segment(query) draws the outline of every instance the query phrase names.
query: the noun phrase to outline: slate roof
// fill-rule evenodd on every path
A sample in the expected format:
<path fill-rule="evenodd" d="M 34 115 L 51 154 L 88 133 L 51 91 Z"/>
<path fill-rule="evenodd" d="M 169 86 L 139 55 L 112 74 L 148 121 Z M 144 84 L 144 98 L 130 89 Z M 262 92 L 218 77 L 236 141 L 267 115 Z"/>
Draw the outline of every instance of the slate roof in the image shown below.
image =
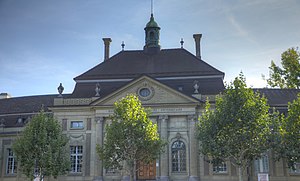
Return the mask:
<path fill-rule="evenodd" d="M 273 106 L 285 106 L 289 103 L 287 102 L 291 102 L 298 97 L 296 95 L 300 93 L 300 89 L 272 89 L 262 88 L 260 89 L 254 89 L 254 91 L 258 91 L 262 94 L 268 99 L 268 103 Z"/>
<path fill-rule="evenodd" d="M 191 79 L 169 80 L 156 80 L 166 85 L 187 95 L 187 96 L 191 96 L 194 92 L 194 87 L 193 89 L 194 81 L 198 81 L 199 89 L 198 89 L 200 94 L 210 95 L 217 94 L 218 94 L 224 90 L 224 87 L 222 78 L 212 78 L 210 79 Z M 76 83 L 73 93 L 68 97 L 73 98 L 87 98 L 94 97 L 96 93 L 95 92 L 96 83 L 86 82 L 87 83 L 82 82 L 84 83 Z M 101 97 L 104 97 L 129 83 L 131 81 L 119 81 L 115 82 L 100 82 L 101 91 L 100 93 Z M 181 86 L 182 90 L 178 90 Z"/>
<path fill-rule="evenodd" d="M 43 106 L 45 111 L 49 111 L 47 107 L 53 106 L 54 98 L 58 96 L 59 95 L 38 95 L 36 96 L 32 96 L 20 97 L 4 99 L 0 99 L 0 125 L 2 119 L 4 122 L 5 127 L 18 127 L 23 126 L 23 124 L 27 119 L 36 113 L 40 111 Z M 19 118 L 22 119 L 23 123 L 18 123 L 17 122 Z"/>
<path fill-rule="evenodd" d="M 184 49 L 164 49 L 156 53 L 148 53 L 142 50 L 130 51 L 122 51 L 113 56 L 107 60 L 103 62 L 79 76 L 73 79 L 76 81 L 81 80 L 99 80 L 103 79 L 132 78 L 136 78 L 142 74 L 146 74 L 154 78 L 159 77 L 184 76 L 202 76 L 215 75 L 224 76 L 224 73 L 220 71 L 203 61 L 199 59 L 188 51 Z"/>

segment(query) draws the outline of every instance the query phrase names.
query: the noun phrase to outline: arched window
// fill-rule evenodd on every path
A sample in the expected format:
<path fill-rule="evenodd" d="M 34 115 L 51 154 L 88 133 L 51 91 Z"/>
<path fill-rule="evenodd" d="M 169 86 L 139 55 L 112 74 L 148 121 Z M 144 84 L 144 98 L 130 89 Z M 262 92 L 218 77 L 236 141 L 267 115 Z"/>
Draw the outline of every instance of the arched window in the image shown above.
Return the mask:
<path fill-rule="evenodd" d="M 185 172 L 186 170 L 186 148 L 184 142 L 178 140 L 173 143 L 171 148 L 172 158 L 172 171 L 175 172 Z"/>

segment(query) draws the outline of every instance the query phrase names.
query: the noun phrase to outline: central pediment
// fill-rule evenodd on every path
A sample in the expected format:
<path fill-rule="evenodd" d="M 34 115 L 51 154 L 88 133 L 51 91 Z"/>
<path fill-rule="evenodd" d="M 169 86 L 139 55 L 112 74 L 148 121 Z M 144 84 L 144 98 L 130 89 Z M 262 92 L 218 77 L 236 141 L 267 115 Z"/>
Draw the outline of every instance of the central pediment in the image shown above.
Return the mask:
<path fill-rule="evenodd" d="M 100 98 L 94 101 L 91 105 L 98 106 L 110 106 L 114 104 L 118 100 L 124 97 L 129 94 L 136 94 L 142 102 L 144 104 L 152 105 L 153 104 L 197 104 L 201 102 L 193 97 L 190 97 L 156 80 L 145 75 L 130 82 L 124 86 L 115 91 L 103 98 Z"/>

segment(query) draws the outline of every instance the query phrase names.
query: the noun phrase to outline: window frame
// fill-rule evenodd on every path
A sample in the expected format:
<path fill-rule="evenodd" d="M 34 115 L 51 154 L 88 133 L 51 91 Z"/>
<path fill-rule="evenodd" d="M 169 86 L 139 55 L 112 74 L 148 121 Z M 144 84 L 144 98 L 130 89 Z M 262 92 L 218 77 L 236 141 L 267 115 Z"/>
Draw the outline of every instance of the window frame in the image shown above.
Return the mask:
<path fill-rule="evenodd" d="M 84 121 L 79 121 L 81 120 L 77 121 L 71 121 L 70 124 L 70 129 L 84 129 Z M 77 126 L 74 126 L 74 124 L 77 124 Z M 82 126 L 79 126 L 80 125 Z"/>
<path fill-rule="evenodd" d="M 269 173 L 270 171 L 270 167 L 269 158 L 268 154 L 262 154 L 261 157 L 254 160 L 254 166 L 255 174 L 257 175 L 259 173 Z"/>
<path fill-rule="evenodd" d="M 171 171 L 174 173 L 186 173 L 187 171 L 187 148 L 185 142 L 181 140 L 176 140 L 172 143 L 171 148 Z M 180 146 L 178 146 L 174 145 L 176 144 Z"/>
<path fill-rule="evenodd" d="M 289 168 L 289 173 L 291 174 L 300 175 L 300 162 L 296 162 L 295 161 L 294 166 L 296 169 L 294 170 L 291 168 Z"/>
<path fill-rule="evenodd" d="M 221 162 L 217 164 L 213 164 L 212 166 L 213 172 L 215 174 L 227 174 L 228 172 L 228 170 L 227 163 L 224 161 Z"/>
<path fill-rule="evenodd" d="M 83 151 L 84 153 L 83 146 L 81 145 L 71 145 L 70 148 L 70 156 L 71 168 L 70 173 L 75 174 L 79 174 L 83 173 Z M 72 147 L 74 151 L 75 149 L 75 152 L 72 152 Z M 80 151 L 82 152 L 79 152 Z"/>
<path fill-rule="evenodd" d="M 6 156 L 7 155 L 6 159 L 5 172 L 6 175 L 16 175 L 18 173 L 17 169 L 18 169 L 17 165 L 18 165 L 15 154 L 14 153 L 12 149 L 11 148 L 7 148 L 7 152 Z"/>

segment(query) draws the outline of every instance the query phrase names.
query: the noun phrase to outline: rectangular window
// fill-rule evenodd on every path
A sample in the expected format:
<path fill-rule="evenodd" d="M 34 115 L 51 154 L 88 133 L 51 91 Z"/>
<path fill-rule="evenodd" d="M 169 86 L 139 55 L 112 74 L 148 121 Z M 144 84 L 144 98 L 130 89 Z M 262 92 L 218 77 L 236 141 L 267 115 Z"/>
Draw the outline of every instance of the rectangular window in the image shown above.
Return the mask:
<path fill-rule="evenodd" d="M 71 121 L 71 128 L 76 129 L 83 129 L 84 128 L 83 121 Z"/>
<path fill-rule="evenodd" d="M 214 164 L 213 167 L 213 172 L 216 173 L 227 173 L 227 166 L 225 162 L 220 162 L 222 163 Z"/>
<path fill-rule="evenodd" d="M 269 161 L 268 156 L 269 155 L 265 154 L 259 159 L 257 159 L 254 161 L 255 171 L 256 174 L 261 173 L 268 173 L 269 171 Z"/>
<path fill-rule="evenodd" d="M 10 174 L 16 174 L 17 172 L 17 165 L 16 158 L 11 148 L 7 149 L 7 151 L 8 154 L 7 155 L 6 170 L 6 174 L 12 175 Z"/>
<path fill-rule="evenodd" d="M 82 171 L 82 167 L 83 163 L 82 165 L 83 155 L 83 146 L 70 146 L 71 165 L 71 172 L 74 173 L 81 173 Z"/>
<path fill-rule="evenodd" d="M 300 162 L 294 164 L 294 168 L 290 168 L 290 173 L 293 173 L 300 174 Z"/>

